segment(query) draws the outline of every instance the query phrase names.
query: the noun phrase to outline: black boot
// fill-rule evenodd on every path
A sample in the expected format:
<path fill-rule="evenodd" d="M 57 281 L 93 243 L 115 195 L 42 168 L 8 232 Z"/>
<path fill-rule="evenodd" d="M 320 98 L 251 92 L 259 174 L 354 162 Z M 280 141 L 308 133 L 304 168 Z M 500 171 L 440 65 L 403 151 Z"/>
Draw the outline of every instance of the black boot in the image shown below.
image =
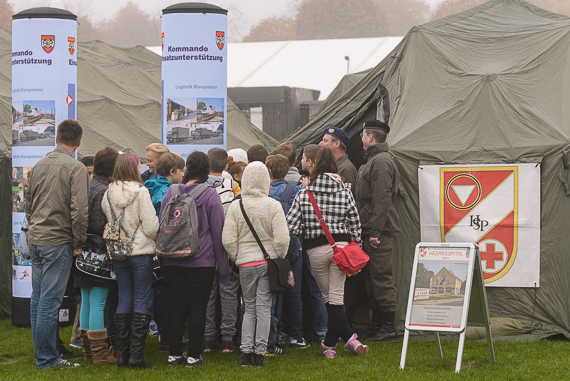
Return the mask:
<path fill-rule="evenodd" d="M 383 320 L 382 329 L 378 333 L 372 336 L 368 337 L 369 340 L 374 341 L 392 341 L 397 339 L 397 334 L 394 325 L 394 312 L 382 312 L 382 322 Z"/>
<path fill-rule="evenodd" d="M 144 359 L 144 355 L 145 341 L 149 327 L 151 316 L 135 312 L 132 317 L 131 326 L 130 349 L 130 356 L 128 362 L 128 367 L 145 368 L 151 368 L 151 365 L 146 363 Z"/>
<path fill-rule="evenodd" d="M 367 337 L 371 337 L 377 335 L 381 329 L 382 327 L 382 323 L 381 316 L 380 312 L 377 307 L 373 307 L 372 309 L 371 307 L 371 315 L 367 331 Z"/>
<path fill-rule="evenodd" d="M 130 347 L 131 325 L 131 313 L 121 313 L 114 316 L 116 337 L 116 348 L 119 353 L 117 364 L 119 367 L 123 367 L 127 366 L 129 360 L 130 354 Z"/>

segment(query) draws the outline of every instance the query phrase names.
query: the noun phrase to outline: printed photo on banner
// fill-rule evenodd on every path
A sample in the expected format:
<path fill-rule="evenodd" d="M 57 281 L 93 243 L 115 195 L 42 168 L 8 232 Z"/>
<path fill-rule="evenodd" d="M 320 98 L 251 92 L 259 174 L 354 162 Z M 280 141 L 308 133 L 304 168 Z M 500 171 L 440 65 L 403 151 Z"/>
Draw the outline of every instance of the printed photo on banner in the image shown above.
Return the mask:
<path fill-rule="evenodd" d="M 17 266 L 31 266 L 31 260 L 24 258 L 21 243 L 21 234 L 13 233 L 12 236 L 12 265 Z"/>
<path fill-rule="evenodd" d="M 167 131 L 166 136 L 167 144 L 196 144 L 219 145 L 223 144 L 224 114 L 224 98 L 188 98 L 180 99 L 176 98 L 174 99 L 167 99 L 166 105 L 167 125 Z"/>
<path fill-rule="evenodd" d="M 422 262 L 420 261 L 416 270 L 416 276 L 410 323 L 410 325 L 440 327 L 446 327 L 450 328 L 457 327 L 461 324 L 461 318 L 465 295 L 465 290 L 467 278 L 468 262 L 459 263 L 441 262 L 443 261 L 431 262 Z"/>
<path fill-rule="evenodd" d="M 55 100 L 25 100 L 23 101 L 13 101 L 12 108 L 12 142 L 13 146 L 55 146 Z"/>
<path fill-rule="evenodd" d="M 31 175 L 32 167 L 13 167 L 12 170 L 12 212 L 17 212 L 24 213 L 24 199 L 26 190 L 30 175 Z"/>
<path fill-rule="evenodd" d="M 536 164 L 513 164 L 507 165 L 442 166 L 427 165 L 420 168 L 419 173 L 420 195 L 420 214 L 422 241 L 445 242 L 472 242 L 479 245 L 481 262 L 485 284 L 489 286 L 512 287 L 539 287 L 540 243 L 540 166 Z"/>

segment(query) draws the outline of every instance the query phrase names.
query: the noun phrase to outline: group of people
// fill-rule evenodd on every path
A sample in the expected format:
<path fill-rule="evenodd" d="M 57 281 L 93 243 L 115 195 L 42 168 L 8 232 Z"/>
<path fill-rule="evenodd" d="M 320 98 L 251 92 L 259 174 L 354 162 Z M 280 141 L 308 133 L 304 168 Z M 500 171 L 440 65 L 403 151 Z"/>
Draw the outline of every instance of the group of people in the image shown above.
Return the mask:
<path fill-rule="evenodd" d="M 158 331 L 160 350 L 169 352 L 168 364 L 191 367 L 203 364 L 202 353 L 215 350 L 231 354 L 240 343 L 241 366 L 264 366 L 265 357 L 286 354 L 287 348 L 302 349 L 317 341 L 325 358 L 335 358 L 339 338 L 344 342 L 343 349 L 358 355 L 369 352 L 352 327 L 358 285 L 365 281 L 371 313 L 366 339 L 374 341 L 395 340 L 394 317 L 396 298 L 392 267 L 392 244 L 399 231 L 394 201 L 398 190 L 399 175 L 386 141 L 390 126 L 377 120 L 364 123 L 361 138 L 368 161 L 357 170 L 346 154 L 349 139 L 345 131 L 336 127 L 325 128 L 321 143 L 304 146 L 299 170 L 295 150 L 289 141 L 278 146 L 272 156 L 263 145 L 227 151 L 219 148 L 189 154 L 186 160 L 158 142 L 146 147 L 147 170 L 142 173 L 139 156 L 106 147 L 98 152 L 91 162 L 74 160 L 73 155 L 81 143 L 83 130 L 77 121 L 67 119 L 59 124 L 56 138 L 57 148 L 35 164 L 25 196 L 25 211 L 29 225 L 28 242 L 32 265 L 31 321 L 37 368 L 80 366 L 61 357 L 58 348 L 58 314 L 74 258 L 87 250 L 106 250 L 105 229 L 117 220 L 130 255 L 112 260 L 116 281 L 76 275 L 74 283 L 81 291 L 78 334 L 84 358 L 98 364 L 150 368 L 143 355 L 148 332 Z M 199 248 L 183 258 L 157 256 L 157 235 L 170 220 L 170 206 L 186 194 L 195 202 Z M 312 203 L 316 202 L 337 247 L 344 247 L 354 240 L 371 258 L 362 272 L 347 277 L 332 260 L 333 252 Z M 288 258 L 292 272 L 291 289 L 282 294 L 270 293 L 268 258 Z"/>

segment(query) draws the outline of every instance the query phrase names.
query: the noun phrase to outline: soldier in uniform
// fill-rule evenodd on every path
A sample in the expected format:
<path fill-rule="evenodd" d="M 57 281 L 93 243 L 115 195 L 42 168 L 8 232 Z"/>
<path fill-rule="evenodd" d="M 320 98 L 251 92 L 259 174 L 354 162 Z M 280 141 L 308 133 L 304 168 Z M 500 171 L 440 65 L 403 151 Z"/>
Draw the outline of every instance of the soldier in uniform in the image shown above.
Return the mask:
<path fill-rule="evenodd" d="M 397 337 L 394 325 L 394 316 L 396 309 L 396 290 L 393 277 L 392 252 L 394 239 L 399 233 L 399 219 L 393 204 L 398 189 L 399 175 L 396 165 L 389 152 L 389 147 L 386 141 L 390 128 L 386 123 L 376 120 L 365 122 L 363 126 L 362 139 L 364 149 L 368 158 L 367 163 L 359 168 L 354 193 L 362 224 L 362 232 L 363 250 L 371 257 L 366 267 L 365 279 L 372 316 L 368 330 L 368 339 L 375 341 L 393 340 Z"/>
<path fill-rule="evenodd" d="M 349 159 L 346 153 L 347 147 L 349 143 L 349 138 L 345 131 L 337 127 L 328 127 L 324 129 L 323 139 L 318 145 L 330 148 L 336 158 L 338 173 L 344 179 L 344 183 L 350 187 L 354 186 L 357 174 L 357 171 L 355 167 Z"/>

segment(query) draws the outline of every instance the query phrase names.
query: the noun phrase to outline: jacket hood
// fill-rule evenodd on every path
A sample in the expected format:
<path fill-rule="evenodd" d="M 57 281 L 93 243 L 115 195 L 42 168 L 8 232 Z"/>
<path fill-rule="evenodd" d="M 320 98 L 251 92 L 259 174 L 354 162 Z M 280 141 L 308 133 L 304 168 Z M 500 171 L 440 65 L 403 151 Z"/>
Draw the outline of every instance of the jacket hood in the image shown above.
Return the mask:
<path fill-rule="evenodd" d="M 171 182 L 165 177 L 158 175 L 156 179 L 157 180 L 148 180 L 144 183 L 145 187 L 149 190 L 151 197 L 157 192 L 161 190 L 165 187 L 168 188 L 171 184 Z"/>
<path fill-rule="evenodd" d="M 261 162 L 253 162 L 247 165 L 243 173 L 242 184 L 242 197 L 267 197 L 270 189 L 270 179 L 267 167 Z"/>
<path fill-rule="evenodd" d="M 109 196 L 113 205 L 115 205 L 120 208 L 124 208 L 133 202 L 134 199 L 142 192 L 146 191 L 146 189 L 138 183 L 130 181 L 126 182 L 118 181 L 119 182 L 114 182 L 109 185 Z"/>
<path fill-rule="evenodd" d="M 307 186 L 307 190 L 309 190 L 315 193 L 334 193 L 344 191 L 345 187 L 338 175 L 330 173 L 323 173 L 325 174 L 318 175 L 314 182 L 310 185 Z"/>

